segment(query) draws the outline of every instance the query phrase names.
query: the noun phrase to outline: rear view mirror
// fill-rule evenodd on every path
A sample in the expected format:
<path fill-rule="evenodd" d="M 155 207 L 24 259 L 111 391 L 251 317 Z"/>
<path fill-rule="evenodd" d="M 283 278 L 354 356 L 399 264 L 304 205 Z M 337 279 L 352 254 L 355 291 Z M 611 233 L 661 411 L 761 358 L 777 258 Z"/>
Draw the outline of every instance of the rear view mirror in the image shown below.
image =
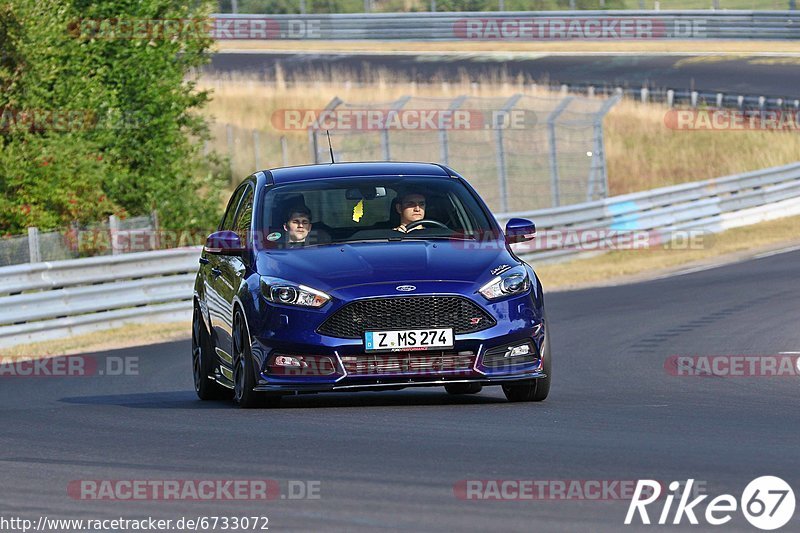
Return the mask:
<path fill-rule="evenodd" d="M 225 255 L 238 255 L 244 252 L 244 247 L 239 236 L 235 232 L 227 230 L 213 232 L 206 240 L 205 251 L 212 254 Z"/>
<path fill-rule="evenodd" d="M 361 199 L 371 200 L 377 198 L 386 196 L 386 191 L 385 187 L 364 187 L 360 188 L 352 188 L 346 190 L 346 199 L 351 200 L 363 200 Z"/>
<path fill-rule="evenodd" d="M 509 244 L 524 242 L 534 239 L 536 235 L 536 231 L 535 224 L 530 220 L 518 218 L 512 218 L 507 222 L 505 231 L 506 241 Z"/>

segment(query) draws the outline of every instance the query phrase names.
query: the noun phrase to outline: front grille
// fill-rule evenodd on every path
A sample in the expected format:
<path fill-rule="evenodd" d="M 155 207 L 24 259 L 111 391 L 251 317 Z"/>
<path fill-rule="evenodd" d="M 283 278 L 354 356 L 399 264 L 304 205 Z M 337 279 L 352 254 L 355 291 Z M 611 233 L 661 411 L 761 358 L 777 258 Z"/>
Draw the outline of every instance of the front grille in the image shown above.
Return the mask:
<path fill-rule="evenodd" d="M 453 328 L 455 335 L 479 331 L 493 326 L 497 323 L 485 310 L 466 298 L 455 296 L 414 296 L 412 297 L 397 297 L 363 300 L 349 303 L 330 316 L 317 330 L 321 334 L 342 338 L 362 338 L 365 331 L 375 331 L 404 329 Z"/>
<path fill-rule="evenodd" d="M 457 371 L 470 372 L 474 366 L 475 354 L 471 352 L 434 352 L 425 354 L 411 353 L 385 354 L 381 355 L 369 354 L 342 357 L 342 362 L 347 373 L 352 376 L 364 376 L 380 374 L 384 375 L 389 374 L 401 375 L 408 374 L 433 374 Z"/>

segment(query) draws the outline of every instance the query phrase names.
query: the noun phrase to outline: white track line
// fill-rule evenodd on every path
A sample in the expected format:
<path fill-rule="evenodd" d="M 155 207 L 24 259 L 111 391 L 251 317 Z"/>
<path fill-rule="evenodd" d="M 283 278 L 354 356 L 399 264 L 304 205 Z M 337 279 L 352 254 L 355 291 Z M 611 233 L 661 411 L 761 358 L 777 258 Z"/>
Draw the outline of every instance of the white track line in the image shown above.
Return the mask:
<path fill-rule="evenodd" d="M 794 246 L 780 249 L 762 253 L 754 256 L 754 259 L 759 259 L 781 254 L 786 253 L 792 252 L 800 250 L 800 245 Z"/>

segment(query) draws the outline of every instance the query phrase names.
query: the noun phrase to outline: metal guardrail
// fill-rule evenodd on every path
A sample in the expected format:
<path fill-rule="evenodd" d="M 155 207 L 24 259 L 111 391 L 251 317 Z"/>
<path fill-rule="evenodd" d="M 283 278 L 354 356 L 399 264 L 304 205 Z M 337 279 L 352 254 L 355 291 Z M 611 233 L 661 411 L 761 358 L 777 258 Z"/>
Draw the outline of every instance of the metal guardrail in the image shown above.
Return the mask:
<path fill-rule="evenodd" d="M 49 339 L 136 322 L 190 319 L 192 290 L 200 247 L 0 267 L 0 347 Z M 578 230 L 656 231 L 668 236 L 671 232 L 697 229 L 714 232 L 784 216 L 800 214 L 800 163 L 613 197 L 597 201 L 540 210 L 500 214 L 495 217 L 502 223 L 513 216 L 535 220 L 539 229 L 563 231 Z M 533 248 L 524 243 L 514 247 L 523 257 L 537 261 L 558 259 L 584 253 L 586 248 L 565 246 Z"/>
<path fill-rule="evenodd" d="M 515 250 L 524 258 L 537 260 L 558 259 L 583 253 L 592 248 L 591 238 L 585 238 L 586 230 L 607 230 L 623 232 L 652 232 L 651 240 L 662 241 L 679 232 L 698 230 L 711 233 L 781 217 L 800 214 L 800 162 L 762 170 L 612 197 L 606 199 L 563 207 L 495 215 L 500 224 L 513 217 L 534 219 L 539 231 L 582 232 L 581 241 L 568 246 L 554 240 L 551 247 L 538 242 L 516 245 Z M 595 236 L 598 241 L 603 239 L 603 234 Z"/>
<path fill-rule="evenodd" d="M 394 40 L 398 41 L 421 40 L 429 41 L 458 40 L 522 41 L 541 40 L 583 40 L 756 39 L 800 39 L 800 11 L 704 10 L 662 11 L 597 10 L 593 11 L 561 11 L 410 13 L 369 13 L 314 15 L 269 15 L 215 14 L 214 37 L 222 40 L 253 39 L 334 40 Z"/>
<path fill-rule="evenodd" d="M 168 250 L 9 266 L 0 269 L 0 346 L 45 340 L 114 327 L 133 322 L 189 320 L 191 312 L 192 287 L 197 269 L 200 247 Z"/>

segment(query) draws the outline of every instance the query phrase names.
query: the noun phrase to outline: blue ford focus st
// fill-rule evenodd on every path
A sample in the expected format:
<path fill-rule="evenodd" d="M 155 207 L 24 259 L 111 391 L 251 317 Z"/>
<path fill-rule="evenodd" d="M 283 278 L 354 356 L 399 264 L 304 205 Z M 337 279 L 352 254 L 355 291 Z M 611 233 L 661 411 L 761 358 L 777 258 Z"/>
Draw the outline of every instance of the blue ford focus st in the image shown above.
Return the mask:
<path fill-rule="evenodd" d="M 511 218 L 503 232 L 483 201 L 463 177 L 443 165 L 383 162 L 312 165 L 261 171 L 247 178 L 234 192 L 217 231 L 207 238 L 194 288 L 192 355 L 195 389 L 201 400 L 231 398 L 242 407 L 276 406 L 283 395 L 332 391 L 388 390 L 422 386 L 444 386 L 449 394 L 472 394 L 489 385 L 500 385 L 509 401 L 542 401 L 548 396 L 551 377 L 550 343 L 541 285 L 532 268 L 516 256 L 509 245 L 535 238 L 533 222 Z"/>

